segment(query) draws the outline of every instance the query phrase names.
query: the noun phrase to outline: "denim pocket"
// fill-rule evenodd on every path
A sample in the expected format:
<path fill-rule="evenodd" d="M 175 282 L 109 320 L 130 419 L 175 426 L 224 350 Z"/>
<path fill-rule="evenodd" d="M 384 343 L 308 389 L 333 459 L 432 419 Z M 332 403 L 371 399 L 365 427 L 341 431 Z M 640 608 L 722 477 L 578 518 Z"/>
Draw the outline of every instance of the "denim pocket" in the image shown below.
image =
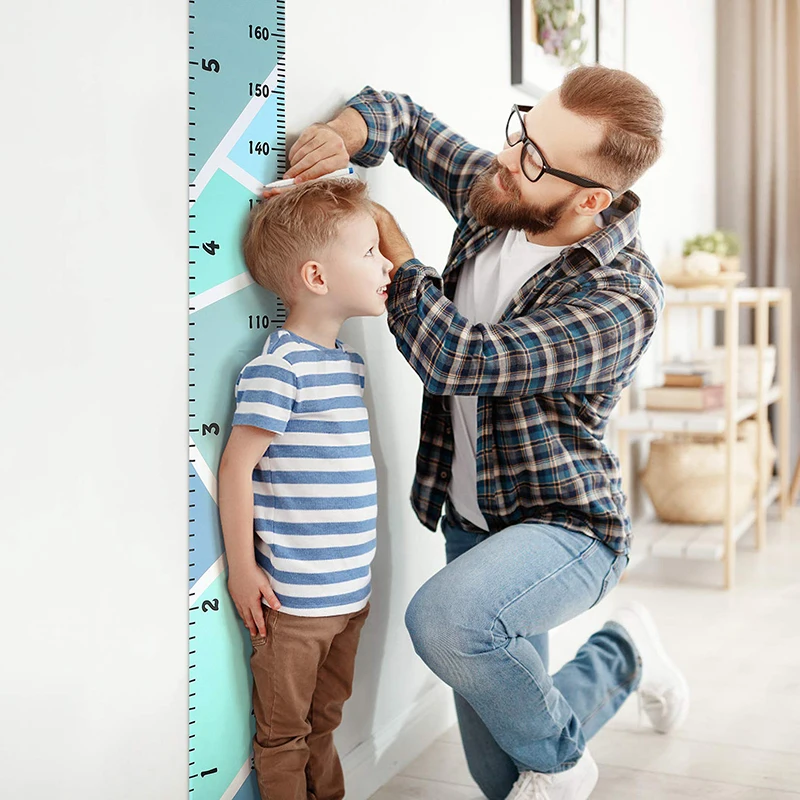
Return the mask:
<path fill-rule="evenodd" d="M 599 547 L 604 546 L 598 539 L 592 537 L 587 547 L 581 552 L 579 556 L 581 560 L 585 560 L 594 554 L 594 553 Z"/>
<path fill-rule="evenodd" d="M 592 608 L 602 601 L 605 597 L 618 583 L 629 561 L 628 556 L 624 555 L 617 555 L 612 562 L 604 578 L 599 596 L 592 605 Z"/>

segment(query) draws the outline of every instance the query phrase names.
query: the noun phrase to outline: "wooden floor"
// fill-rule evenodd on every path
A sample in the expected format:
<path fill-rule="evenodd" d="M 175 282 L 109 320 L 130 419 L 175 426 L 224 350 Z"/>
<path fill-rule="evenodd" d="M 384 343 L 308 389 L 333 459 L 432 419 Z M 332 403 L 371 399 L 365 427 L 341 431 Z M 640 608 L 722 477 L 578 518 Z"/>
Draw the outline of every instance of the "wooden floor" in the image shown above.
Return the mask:
<path fill-rule="evenodd" d="M 770 521 L 767 549 L 757 554 L 746 536 L 739 546 L 736 588 L 731 592 L 721 591 L 722 565 L 675 561 L 648 562 L 637 569 L 598 607 L 552 633 L 553 664 L 555 668 L 568 659 L 621 599 L 634 598 L 646 603 L 656 619 L 668 651 L 685 672 L 692 691 L 692 710 L 683 728 L 669 736 L 661 736 L 639 723 L 636 699 L 632 697 L 609 724 L 589 744 L 600 769 L 600 779 L 592 800 L 662 800 L 666 798 L 712 798 L 716 800 L 800 800 L 800 508 L 793 508 L 786 522 Z M 371 800 L 478 800 L 483 796 L 469 777 L 457 730 L 453 728 L 375 795 Z"/>

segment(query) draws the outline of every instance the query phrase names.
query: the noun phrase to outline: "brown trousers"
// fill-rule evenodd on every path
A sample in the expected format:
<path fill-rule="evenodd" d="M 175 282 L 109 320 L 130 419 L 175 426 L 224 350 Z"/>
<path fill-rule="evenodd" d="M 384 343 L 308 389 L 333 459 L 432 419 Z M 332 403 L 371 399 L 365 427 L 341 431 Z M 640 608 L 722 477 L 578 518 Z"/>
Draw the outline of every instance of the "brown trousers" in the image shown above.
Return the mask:
<path fill-rule="evenodd" d="M 261 800 L 341 800 L 344 796 L 344 781 L 340 762 L 333 740 L 333 733 L 341 721 L 343 704 L 351 695 L 355 659 L 360 633 L 369 612 L 369 606 L 358 613 L 327 617 L 302 617 L 274 611 L 265 606 L 266 637 L 252 637 L 253 704 L 256 723 L 254 743 L 255 766 Z"/>

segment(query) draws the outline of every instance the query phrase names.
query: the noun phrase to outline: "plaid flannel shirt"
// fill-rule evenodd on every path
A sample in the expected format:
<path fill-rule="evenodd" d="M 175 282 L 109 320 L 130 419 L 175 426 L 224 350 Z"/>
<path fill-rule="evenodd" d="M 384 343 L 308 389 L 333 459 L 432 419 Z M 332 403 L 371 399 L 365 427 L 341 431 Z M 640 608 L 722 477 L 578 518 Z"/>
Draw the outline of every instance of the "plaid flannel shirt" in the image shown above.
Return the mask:
<path fill-rule="evenodd" d="M 639 198 L 630 191 L 617 198 L 604 214 L 606 226 L 563 251 L 559 257 L 529 279 L 514 296 L 497 324 L 471 324 L 452 303 L 461 266 L 503 231 L 478 225 L 468 206 L 469 189 L 475 177 L 489 166 L 495 154 L 471 145 L 408 96 L 366 88 L 346 104 L 360 112 L 368 127 L 367 143 L 352 161 L 363 166 L 377 166 L 389 154 L 446 205 L 457 225 L 443 276 L 414 258 L 398 268 L 389 292 L 388 321 L 400 351 L 424 383 L 420 441 L 411 500 L 418 518 L 428 529 L 437 530 L 451 475 L 453 440 L 448 395 L 478 395 L 477 500 L 491 533 L 521 522 L 551 523 L 598 538 L 619 554 L 628 552 L 630 527 L 617 459 L 603 441 L 608 418 L 650 341 L 663 304 L 663 285 L 641 246 L 638 234 Z"/>

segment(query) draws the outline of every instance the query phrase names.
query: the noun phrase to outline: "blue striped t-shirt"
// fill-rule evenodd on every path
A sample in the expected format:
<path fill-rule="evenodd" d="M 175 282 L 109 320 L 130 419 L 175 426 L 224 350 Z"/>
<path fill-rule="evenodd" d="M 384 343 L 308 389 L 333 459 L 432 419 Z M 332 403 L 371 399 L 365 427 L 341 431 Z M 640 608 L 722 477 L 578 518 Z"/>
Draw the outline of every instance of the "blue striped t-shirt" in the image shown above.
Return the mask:
<path fill-rule="evenodd" d="M 325 348 L 283 329 L 269 335 L 261 355 L 246 365 L 237 379 L 234 424 L 253 426 L 278 433 L 253 472 L 256 562 L 264 569 L 285 613 L 301 616 L 328 616 L 357 612 L 367 605 L 371 589 L 370 565 L 375 551 L 377 502 L 375 468 L 371 452 L 367 409 L 363 401 L 365 368 L 362 357 L 338 341 L 335 349 Z"/>

